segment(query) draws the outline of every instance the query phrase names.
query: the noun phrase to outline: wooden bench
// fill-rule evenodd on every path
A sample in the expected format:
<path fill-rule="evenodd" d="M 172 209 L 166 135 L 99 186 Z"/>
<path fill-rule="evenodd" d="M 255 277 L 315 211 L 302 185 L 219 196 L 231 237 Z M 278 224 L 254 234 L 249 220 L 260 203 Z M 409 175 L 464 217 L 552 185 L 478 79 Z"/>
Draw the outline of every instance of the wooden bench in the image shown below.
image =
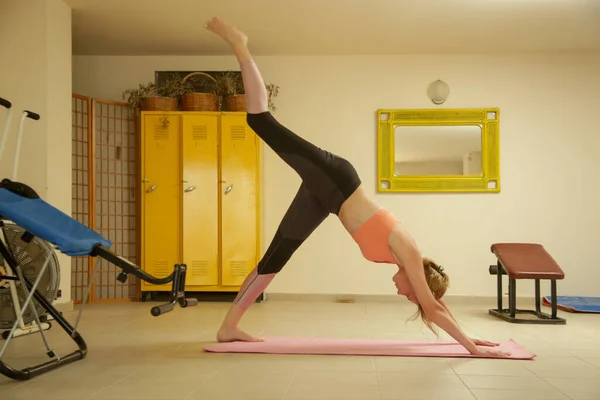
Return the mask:
<path fill-rule="evenodd" d="M 557 280 L 564 279 L 564 272 L 542 245 L 531 243 L 496 243 L 491 246 L 491 251 L 497 258 L 497 265 L 490 265 L 489 273 L 497 276 L 497 309 L 489 309 L 490 314 L 512 323 L 549 324 L 566 324 L 566 320 L 557 316 Z M 516 302 L 516 279 L 535 279 L 535 310 L 517 309 Z M 551 315 L 541 312 L 541 304 L 540 283 L 541 279 L 550 280 L 551 288 Z M 509 308 L 503 309 L 502 275 L 508 275 L 509 281 L 509 290 L 508 294 Z M 533 314 L 538 318 L 519 318 L 516 314 Z"/>

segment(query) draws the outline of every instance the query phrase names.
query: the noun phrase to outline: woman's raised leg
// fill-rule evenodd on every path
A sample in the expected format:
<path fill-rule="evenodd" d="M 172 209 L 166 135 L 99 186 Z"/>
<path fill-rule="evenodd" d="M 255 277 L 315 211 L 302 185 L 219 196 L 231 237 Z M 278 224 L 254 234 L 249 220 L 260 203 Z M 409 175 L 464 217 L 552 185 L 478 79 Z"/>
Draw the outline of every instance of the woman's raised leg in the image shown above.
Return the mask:
<path fill-rule="evenodd" d="M 261 74 L 247 46 L 248 39 L 244 34 L 221 19 L 215 17 L 206 23 L 206 28 L 218 35 L 229 44 L 237 59 L 240 67 L 245 92 L 247 117 L 248 124 L 257 135 L 285 162 L 299 174 L 303 181 L 307 183 L 311 188 L 322 186 L 322 182 L 316 180 L 328 174 L 323 170 L 332 167 L 332 154 L 318 147 L 299 136 L 279 123 L 268 110 L 268 94 Z"/>
<path fill-rule="evenodd" d="M 268 111 L 268 97 L 265 85 L 262 77 L 247 46 L 248 39 L 246 35 L 237 29 L 233 27 L 218 17 L 214 17 L 205 24 L 206 28 L 218 35 L 229 44 L 237 59 L 242 73 L 243 83 L 246 96 L 246 109 L 249 114 L 258 114 Z"/>

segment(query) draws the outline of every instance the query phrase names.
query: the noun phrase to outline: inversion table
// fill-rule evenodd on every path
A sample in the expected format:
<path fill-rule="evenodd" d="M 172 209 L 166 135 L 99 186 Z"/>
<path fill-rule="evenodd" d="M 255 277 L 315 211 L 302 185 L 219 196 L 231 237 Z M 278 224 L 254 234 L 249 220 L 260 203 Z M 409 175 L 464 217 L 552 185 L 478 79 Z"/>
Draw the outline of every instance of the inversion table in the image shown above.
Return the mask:
<path fill-rule="evenodd" d="M 185 281 L 187 268 L 185 264 L 176 264 L 172 273 L 168 277 L 159 278 L 148 274 L 134 264 L 110 250 L 112 243 L 102 236 L 41 199 L 31 187 L 15 181 L 22 125 L 25 118 L 37 120 L 41 117 L 37 114 L 27 110 L 23 112 L 19 129 L 13 174 L 13 179 L 5 179 L 0 182 L 0 224 L 14 223 L 25 230 L 21 238 L 25 243 L 29 243 L 36 237 L 53 245 L 46 256 L 44 266 L 33 283 L 24 276 L 21 265 L 10 249 L 4 242 L 0 240 L 0 252 L 11 273 L 0 274 L 0 281 L 19 282 L 27 297 L 20 307 L 20 312 L 5 342 L 0 347 L 0 373 L 14 380 L 27 380 L 78 360 L 84 359 L 87 354 L 87 345 L 77 328 L 93 279 L 88 284 L 74 328 L 51 303 L 52 299 L 46 299 L 37 289 L 46 268 L 55 248 L 68 256 L 86 256 L 103 258 L 123 270 L 116 279 L 122 283 L 126 282 L 130 274 L 152 284 L 159 285 L 172 284 L 169 303 L 152 307 L 151 314 L 156 317 L 173 310 L 177 302 L 182 307 L 197 305 L 197 299 L 185 298 Z M 70 354 L 58 357 L 49 346 L 42 328 L 39 331 L 46 345 L 47 353 L 51 360 L 37 365 L 19 370 L 11 367 L 1 360 L 19 322 L 28 308 L 35 314 L 36 322 L 40 325 L 40 319 L 32 303 L 34 298 L 43 308 L 73 340 L 78 348 Z M 11 103 L 0 97 L 0 105 L 6 108 L 9 112 L 0 149 L 1 158 L 10 119 Z"/>

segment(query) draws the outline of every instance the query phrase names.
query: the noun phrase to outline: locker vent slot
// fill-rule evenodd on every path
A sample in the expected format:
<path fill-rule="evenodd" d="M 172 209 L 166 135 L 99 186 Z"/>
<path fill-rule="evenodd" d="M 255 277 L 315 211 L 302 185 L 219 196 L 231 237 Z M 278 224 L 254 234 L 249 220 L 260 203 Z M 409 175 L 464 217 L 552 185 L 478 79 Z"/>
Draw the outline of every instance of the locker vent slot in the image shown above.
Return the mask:
<path fill-rule="evenodd" d="M 191 275 L 197 277 L 199 276 L 204 277 L 208 276 L 209 265 L 209 261 L 203 261 L 193 260 L 191 263 Z"/>
<path fill-rule="evenodd" d="M 231 139 L 234 140 L 246 140 L 247 136 L 246 129 L 247 128 L 243 125 L 239 126 L 232 126 L 231 129 Z"/>
<path fill-rule="evenodd" d="M 208 140 L 209 137 L 208 132 L 208 126 L 204 125 L 200 126 L 201 125 L 194 125 L 192 129 L 192 137 L 194 141 L 204 141 Z"/>
<path fill-rule="evenodd" d="M 247 276 L 249 272 L 247 265 L 248 265 L 246 261 L 231 261 L 230 266 L 230 271 L 232 276 L 236 276 L 243 277 Z"/>
<path fill-rule="evenodd" d="M 167 127 L 165 128 L 161 126 L 155 126 L 154 129 L 154 138 L 156 141 L 167 140 L 169 139 L 169 128 Z"/>
<path fill-rule="evenodd" d="M 153 265 L 153 269 L 151 274 L 161 278 L 168 276 L 172 273 L 173 267 L 171 266 L 171 262 L 166 260 L 162 260 L 164 261 L 155 261 Z"/>

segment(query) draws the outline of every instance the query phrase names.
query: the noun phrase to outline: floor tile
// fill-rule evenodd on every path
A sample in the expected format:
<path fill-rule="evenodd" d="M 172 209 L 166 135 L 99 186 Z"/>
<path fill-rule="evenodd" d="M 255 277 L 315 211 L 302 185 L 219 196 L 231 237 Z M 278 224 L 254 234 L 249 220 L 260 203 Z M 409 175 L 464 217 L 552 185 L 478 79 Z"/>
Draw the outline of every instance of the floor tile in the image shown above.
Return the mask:
<path fill-rule="evenodd" d="M 507 376 L 472 375 L 461 375 L 460 378 L 464 381 L 465 385 L 471 389 L 502 389 L 525 390 L 547 390 L 551 389 L 547 382 L 539 378 L 533 376 L 531 377 L 517 376 L 519 377 Z"/>
<path fill-rule="evenodd" d="M 567 395 L 571 400 L 596 400 L 600 399 L 600 382 L 598 378 L 592 379 L 554 378 L 546 378 L 545 380 L 551 385 Z"/>
<path fill-rule="evenodd" d="M 564 394 L 557 390 L 546 389 L 540 390 L 518 390 L 504 389 L 500 390 L 486 389 L 472 389 L 471 391 L 477 400 L 571 400 Z"/>

